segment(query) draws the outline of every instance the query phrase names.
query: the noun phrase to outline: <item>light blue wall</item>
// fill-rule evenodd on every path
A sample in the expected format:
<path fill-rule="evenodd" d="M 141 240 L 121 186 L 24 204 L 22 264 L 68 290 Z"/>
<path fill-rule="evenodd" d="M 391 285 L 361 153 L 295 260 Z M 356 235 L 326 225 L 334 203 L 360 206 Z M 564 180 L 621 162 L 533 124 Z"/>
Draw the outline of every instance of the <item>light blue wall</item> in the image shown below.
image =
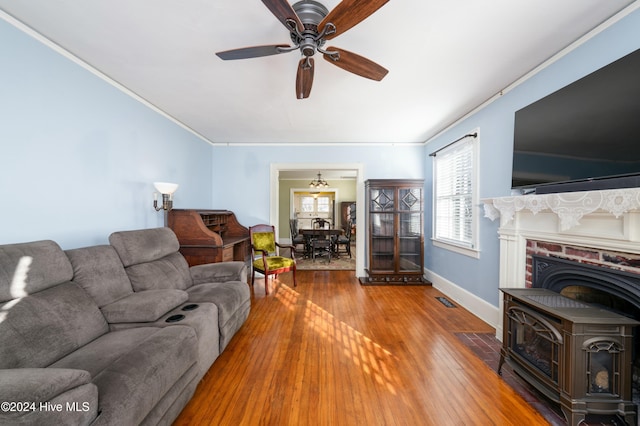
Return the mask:
<path fill-rule="evenodd" d="M 640 47 L 640 9 L 631 14 L 585 43 L 523 83 L 429 142 L 425 149 L 425 174 L 431 182 L 433 172 L 432 159 L 428 154 L 471 131 L 480 128 L 480 198 L 489 198 L 509 195 L 511 183 L 511 164 L 513 149 L 513 128 L 515 111 L 610 63 Z M 433 246 L 430 240 L 431 232 L 430 217 L 427 221 L 425 267 L 430 270 L 494 305 L 498 306 L 499 253 L 498 224 L 484 218 L 480 218 L 480 238 L 481 258 L 477 260 Z M 426 208 L 430 215 L 432 209 L 430 185 L 426 185 L 428 202 Z"/>
<path fill-rule="evenodd" d="M 176 182 L 181 185 L 175 195 L 175 207 L 197 205 L 205 207 L 211 205 L 211 146 L 53 50 L 0 19 L 0 244 L 53 239 L 65 249 L 104 243 L 112 231 L 163 226 L 163 216 L 152 209 L 153 180 Z"/>
<path fill-rule="evenodd" d="M 246 226 L 269 221 L 270 198 L 270 167 L 272 163 L 363 163 L 363 180 L 375 178 L 412 178 L 419 179 L 424 177 L 423 145 L 377 146 L 346 146 L 342 147 L 330 146 L 263 146 L 235 146 L 214 146 L 213 165 L 214 180 L 213 199 L 214 207 L 228 209 L 234 211 L 240 223 Z"/>

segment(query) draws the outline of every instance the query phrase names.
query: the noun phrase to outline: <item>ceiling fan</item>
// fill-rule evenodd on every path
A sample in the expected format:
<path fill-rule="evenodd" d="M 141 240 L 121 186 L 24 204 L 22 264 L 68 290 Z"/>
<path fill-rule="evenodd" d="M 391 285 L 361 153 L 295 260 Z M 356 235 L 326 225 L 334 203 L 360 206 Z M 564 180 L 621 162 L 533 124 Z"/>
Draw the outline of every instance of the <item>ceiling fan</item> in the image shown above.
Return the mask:
<path fill-rule="evenodd" d="M 223 60 L 243 59 L 273 55 L 299 50 L 303 56 L 298 65 L 296 81 L 296 95 L 299 100 L 309 97 L 313 82 L 314 70 L 314 54 L 319 51 L 327 61 L 345 70 L 363 77 L 379 81 L 387 74 L 388 70 L 372 61 L 354 53 L 335 47 L 323 48 L 325 42 L 345 32 L 365 19 L 384 5 L 389 0 L 342 0 L 331 12 L 319 2 L 312 0 L 301 0 L 291 6 L 287 0 L 262 0 L 267 7 L 288 30 L 294 46 L 283 44 L 256 46 L 230 50 L 215 53 Z"/>

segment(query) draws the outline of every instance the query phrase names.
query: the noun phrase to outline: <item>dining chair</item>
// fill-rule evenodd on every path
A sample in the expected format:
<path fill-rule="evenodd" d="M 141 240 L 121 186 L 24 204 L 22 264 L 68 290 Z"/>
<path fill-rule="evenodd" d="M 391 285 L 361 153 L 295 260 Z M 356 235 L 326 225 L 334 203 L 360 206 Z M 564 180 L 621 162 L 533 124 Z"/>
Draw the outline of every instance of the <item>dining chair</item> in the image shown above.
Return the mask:
<path fill-rule="evenodd" d="M 335 251 L 338 256 L 342 253 L 350 255 L 349 256 L 351 259 L 351 244 L 352 226 L 352 222 L 350 219 L 345 227 L 345 231 L 343 235 L 338 235 L 334 242 Z M 340 248 L 342 246 L 344 247 L 344 251 L 340 252 Z"/>
<path fill-rule="evenodd" d="M 249 227 L 250 238 L 252 251 L 252 269 L 251 284 L 253 288 L 256 270 L 265 276 L 265 294 L 269 294 L 269 285 L 268 287 L 269 276 L 272 275 L 277 279 L 278 274 L 291 271 L 293 275 L 293 284 L 297 287 L 296 276 L 296 272 L 295 249 L 293 245 L 286 245 L 278 243 L 276 239 L 275 226 L 266 224 L 260 224 Z M 290 257 L 280 255 L 280 248 L 289 248 L 291 255 Z"/>
<path fill-rule="evenodd" d="M 296 248 L 296 252 L 299 252 L 298 246 L 302 246 L 301 252 L 306 255 L 306 243 L 305 239 L 303 235 L 299 234 L 298 229 L 298 219 L 290 219 L 289 221 L 290 233 L 292 244 Z"/>
<path fill-rule="evenodd" d="M 327 220 L 323 218 L 317 218 L 313 220 L 313 228 L 316 229 L 329 229 L 330 227 L 330 221 Z"/>
<path fill-rule="evenodd" d="M 328 264 L 331 260 L 332 253 L 334 249 L 333 242 L 329 235 L 316 235 L 310 240 L 311 252 L 311 257 L 314 263 L 317 255 L 326 257 Z M 313 222 L 313 229 L 330 229 L 330 223 L 328 220 L 321 218 L 316 218 Z"/>

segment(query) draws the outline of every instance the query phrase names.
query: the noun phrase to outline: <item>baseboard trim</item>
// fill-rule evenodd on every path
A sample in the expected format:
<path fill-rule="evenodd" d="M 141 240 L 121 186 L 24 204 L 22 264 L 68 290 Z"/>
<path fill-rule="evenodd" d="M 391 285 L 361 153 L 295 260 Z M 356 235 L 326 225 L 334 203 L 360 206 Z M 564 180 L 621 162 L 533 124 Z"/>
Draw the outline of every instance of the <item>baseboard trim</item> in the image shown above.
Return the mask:
<path fill-rule="evenodd" d="M 499 326 L 498 320 L 500 312 L 498 307 L 494 306 L 482 299 L 432 271 L 425 269 L 425 276 L 432 284 L 432 286 L 475 315 L 495 329 Z"/>

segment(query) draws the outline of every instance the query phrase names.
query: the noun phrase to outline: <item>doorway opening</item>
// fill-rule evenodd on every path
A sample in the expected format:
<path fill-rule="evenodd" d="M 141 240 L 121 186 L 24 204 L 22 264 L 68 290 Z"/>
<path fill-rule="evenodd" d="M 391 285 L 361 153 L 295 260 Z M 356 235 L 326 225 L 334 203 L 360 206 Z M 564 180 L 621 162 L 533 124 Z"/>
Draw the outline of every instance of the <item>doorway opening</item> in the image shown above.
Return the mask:
<path fill-rule="evenodd" d="M 282 195 L 289 195 L 280 193 L 280 172 L 297 171 L 309 171 L 313 173 L 314 178 L 317 171 L 327 172 L 332 171 L 348 171 L 353 172 L 356 190 L 355 201 L 356 205 L 364 205 L 364 166 L 360 163 L 272 163 L 270 174 L 270 219 L 271 223 L 287 223 L 291 213 L 290 208 L 281 208 L 280 199 Z M 356 276 L 364 276 L 364 250 L 356 250 Z M 364 247 L 365 241 L 365 232 L 356 232 L 356 246 L 360 247 Z M 356 223 L 364 224 L 364 209 L 356 209 Z M 337 217 L 340 213 L 335 205 L 333 211 L 336 216 L 337 224 L 339 227 L 339 218 Z M 323 188 L 325 192 L 331 188 Z"/>

